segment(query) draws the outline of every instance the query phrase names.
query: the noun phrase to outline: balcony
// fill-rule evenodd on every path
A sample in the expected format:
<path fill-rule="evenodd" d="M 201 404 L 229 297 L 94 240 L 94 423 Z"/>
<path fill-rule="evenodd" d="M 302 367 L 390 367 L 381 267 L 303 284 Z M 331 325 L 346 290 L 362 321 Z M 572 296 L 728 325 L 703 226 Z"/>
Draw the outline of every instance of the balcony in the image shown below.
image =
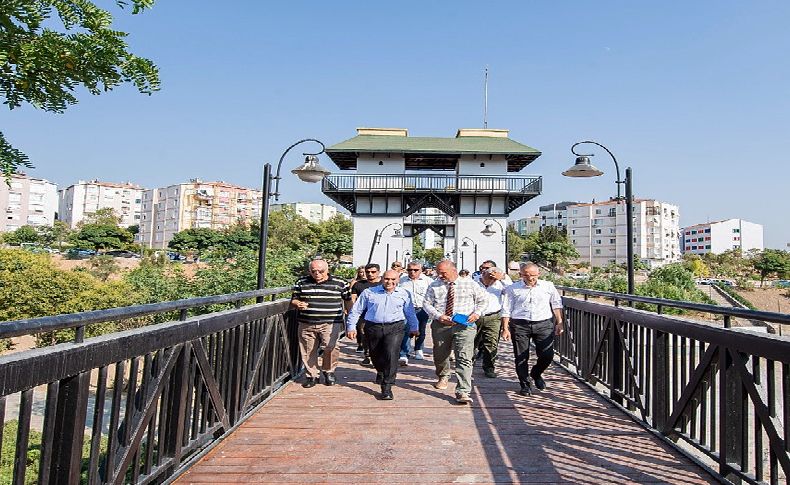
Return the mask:
<path fill-rule="evenodd" d="M 442 214 L 412 214 L 409 218 L 405 219 L 406 224 L 432 225 L 436 225 L 449 224 L 454 223 L 452 219 L 446 215 Z"/>
<path fill-rule="evenodd" d="M 464 195 L 480 197 L 505 197 L 505 215 L 541 193 L 542 179 L 538 176 L 487 176 L 444 174 L 394 175 L 332 175 L 326 176 L 322 183 L 322 192 L 352 212 L 356 214 L 356 196 L 400 196 L 403 203 L 402 214 L 409 215 L 424 207 L 438 207 L 428 204 L 428 199 L 439 198 L 447 202 L 448 207 L 439 207 L 446 213 L 452 216 L 458 210 L 460 197 Z"/>

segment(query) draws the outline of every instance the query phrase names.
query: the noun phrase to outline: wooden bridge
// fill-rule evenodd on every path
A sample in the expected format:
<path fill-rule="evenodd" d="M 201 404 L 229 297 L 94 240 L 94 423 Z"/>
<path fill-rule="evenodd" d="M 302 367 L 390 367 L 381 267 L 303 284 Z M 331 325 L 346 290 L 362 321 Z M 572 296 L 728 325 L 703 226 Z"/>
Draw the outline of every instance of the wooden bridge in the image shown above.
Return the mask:
<path fill-rule="evenodd" d="M 14 456 L 14 463 L 0 464 L 12 483 L 157 483 L 174 480 L 184 483 L 290 482 L 391 483 L 708 483 L 712 482 L 785 483 L 789 465 L 790 340 L 705 324 L 661 314 L 672 306 L 718 314 L 723 325 L 733 316 L 790 324 L 786 315 L 591 292 L 564 298 L 569 329 L 557 342 L 557 359 L 546 375 L 549 388 L 530 397 L 518 396 L 510 349 L 503 342 L 498 379 L 488 379 L 476 368 L 472 406 L 455 405 L 452 390 L 438 392 L 430 385 L 435 378 L 430 360 L 414 362 L 400 371 L 393 401 L 376 401 L 373 370 L 358 365 L 359 357 L 345 343 L 336 387 L 301 388 L 294 319 L 286 299 L 259 301 L 283 292 L 284 288 L 0 324 L 0 338 L 73 327 L 75 342 L 0 357 L 0 414 L 4 427 L 2 456 Z M 105 321 L 155 318 L 161 323 L 85 340 L 85 326 Z M 583 300 L 589 295 L 614 299 L 615 305 Z M 622 304 L 653 305 L 654 312 L 636 310 Z"/>

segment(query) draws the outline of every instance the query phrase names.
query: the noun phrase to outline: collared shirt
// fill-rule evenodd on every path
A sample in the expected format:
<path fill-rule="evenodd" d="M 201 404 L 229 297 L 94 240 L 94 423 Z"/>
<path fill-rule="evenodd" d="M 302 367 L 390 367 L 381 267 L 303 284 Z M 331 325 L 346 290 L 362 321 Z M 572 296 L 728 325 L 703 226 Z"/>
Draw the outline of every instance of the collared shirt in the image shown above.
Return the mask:
<path fill-rule="evenodd" d="M 502 280 L 500 280 L 504 287 L 505 287 L 509 286 L 513 284 L 513 282 L 510 276 L 506 273 L 505 272 L 504 277 Z M 478 272 L 473 273 L 471 277 L 475 281 L 479 283 L 482 283 L 481 278 L 482 278 L 482 274 L 478 271 Z"/>
<path fill-rule="evenodd" d="M 292 299 L 307 302 L 309 307 L 298 312 L 298 321 L 305 323 L 342 323 L 344 313 L 344 300 L 350 300 L 350 292 L 346 282 L 329 274 L 328 280 L 318 283 L 311 275 L 299 279 L 293 288 Z"/>
<path fill-rule="evenodd" d="M 502 307 L 501 301 L 502 299 L 502 293 L 506 287 L 501 280 L 497 280 L 487 287 L 481 282 L 481 286 L 486 290 L 488 304 L 484 312 L 485 315 L 495 313 L 500 311 Z"/>
<path fill-rule="evenodd" d="M 462 314 L 469 315 L 473 313 L 482 316 L 488 303 L 488 298 L 487 293 L 482 286 L 475 282 L 470 278 L 458 277 L 454 282 L 455 287 L 454 296 L 453 312 L 456 314 Z M 438 279 L 429 285 L 423 304 L 423 308 L 432 319 L 438 319 L 444 315 L 447 297 L 448 283 L 441 279 Z"/>
<path fill-rule="evenodd" d="M 419 326 L 410 294 L 403 288 L 395 287 L 391 293 L 386 291 L 382 286 L 374 286 L 363 291 L 357 299 L 350 312 L 346 323 L 347 331 L 353 331 L 360 317 L 364 312 L 366 322 L 373 323 L 388 323 L 405 320 L 409 326 L 410 331 L 417 331 Z"/>
<path fill-rule="evenodd" d="M 503 292 L 501 316 L 513 319 L 522 319 L 532 321 L 540 321 L 552 318 L 553 314 L 552 310 L 562 308 L 562 301 L 558 291 L 553 283 L 545 280 L 538 280 L 533 288 L 529 286 L 522 280 L 506 288 Z"/>
<path fill-rule="evenodd" d="M 405 275 L 401 278 L 398 286 L 405 289 L 411 295 L 414 306 L 416 310 L 422 309 L 424 298 L 428 287 L 433 281 L 433 279 L 421 273 L 420 276 L 415 280 L 411 279 L 408 275 Z"/>

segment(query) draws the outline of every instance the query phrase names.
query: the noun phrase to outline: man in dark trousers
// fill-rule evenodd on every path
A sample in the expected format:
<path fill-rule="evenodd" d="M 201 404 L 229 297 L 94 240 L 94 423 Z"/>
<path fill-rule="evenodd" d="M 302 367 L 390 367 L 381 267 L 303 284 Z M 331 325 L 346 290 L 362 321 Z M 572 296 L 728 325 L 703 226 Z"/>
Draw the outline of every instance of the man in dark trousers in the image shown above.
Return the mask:
<path fill-rule="evenodd" d="M 357 299 L 348 316 L 346 327 L 348 338 L 355 340 L 357 323 L 363 313 L 365 314 L 365 338 L 370 354 L 371 359 L 377 371 L 376 382 L 381 385 L 381 400 L 392 400 L 393 396 L 391 388 L 396 379 L 400 346 L 406 328 L 412 336 L 419 334 L 419 326 L 410 294 L 405 289 L 397 287 L 399 276 L 398 271 L 390 270 L 384 273 L 381 285 L 371 287 L 363 291 Z"/>
<path fill-rule="evenodd" d="M 512 338 L 516 370 L 521 386 L 519 393 L 525 396 L 531 395 L 534 386 L 541 391 L 547 387 L 541 375 L 553 360 L 553 343 L 555 335 L 561 335 L 563 328 L 562 300 L 556 288 L 552 282 L 539 279 L 540 269 L 535 263 L 523 263 L 520 269 L 521 280 L 507 287 L 503 292 L 501 318 L 502 324 L 501 335 L 503 340 L 508 341 Z M 530 372 L 528 366 L 530 339 L 535 343 L 537 361 Z"/>
<path fill-rule="evenodd" d="M 351 304 L 355 303 L 360 294 L 366 289 L 375 286 L 381 285 L 381 281 L 380 266 L 375 263 L 370 263 L 365 266 L 365 273 L 366 279 L 357 281 L 351 288 Z M 369 351 L 364 336 L 365 315 L 364 311 L 357 323 L 356 333 L 357 337 L 357 344 L 363 348 L 363 358 L 362 365 L 370 365 Z"/>
<path fill-rule="evenodd" d="M 307 378 L 302 387 L 311 388 L 319 382 L 318 353 L 319 347 L 323 346 L 322 367 L 325 385 L 334 385 L 336 381 L 334 373 L 339 355 L 339 350 L 336 346 L 344 316 L 344 300 L 350 300 L 349 289 L 346 282 L 329 274 L 327 261 L 320 259 L 315 259 L 310 262 L 309 269 L 310 275 L 299 279 L 293 288 L 291 306 L 299 310 L 297 318 L 300 355 L 306 369 Z"/>

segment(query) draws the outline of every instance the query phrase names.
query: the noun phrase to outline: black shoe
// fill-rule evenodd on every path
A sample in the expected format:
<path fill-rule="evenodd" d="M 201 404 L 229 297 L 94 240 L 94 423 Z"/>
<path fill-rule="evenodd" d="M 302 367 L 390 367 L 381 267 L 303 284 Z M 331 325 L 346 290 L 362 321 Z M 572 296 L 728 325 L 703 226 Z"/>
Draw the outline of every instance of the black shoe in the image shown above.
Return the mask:
<path fill-rule="evenodd" d="M 335 384 L 336 382 L 336 378 L 333 372 L 324 372 L 324 382 L 326 386 L 331 386 Z"/>
<path fill-rule="evenodd" d="M 546 389 L 546 384 L 542 377 L 538 376 L 531 376 L 534 381 L 534 386 L 541 391 Z"/>
<path fill-rule="evenodd" d="M 375 380 L 375 383 L 381 385 L 383 382 L 383 378 L 384 378 L 382 373 L 377 373 Z"/>
<path fill-rule="evenodd" d="M 371 361 L 369 356 L 366 355 L 363 359 L 361 363 L 361 365 L 365 366 L 369 366 L 371 365 Z"/>
<path fill-rule="evenodd" d="M 355 353 L 363 353 L 364 351 L 364 350 L 363 346 L 359 345 L 356 349 Z"/>
<path fill-rule="evenodd" d="M 382 387 L 381 392 L 381 400 L 393 400 L 394 398 L 390 387 Z"/>
<path fill-rule="evenodd" d="M 532 394 L 533 386 L 533 382 L 532 378 L 528 378 L 526 382 L 521 382 L 521 388 L 519 392 L 520 395 L 525 396 L 531 396 Z"/>
<path fill-rule="evenodd" d="M 311 388 L 315 386 L 318 382 L 318 378 L 316 378 L 308 377 L 302 385 L 303 388 Z"/>
<path fill-rule="evenodd" d="M 484 372 L 485 377 L 490 378 L 496 378 L 497 376 L 496 372 L 492 369 L 485 369 Z"/>

